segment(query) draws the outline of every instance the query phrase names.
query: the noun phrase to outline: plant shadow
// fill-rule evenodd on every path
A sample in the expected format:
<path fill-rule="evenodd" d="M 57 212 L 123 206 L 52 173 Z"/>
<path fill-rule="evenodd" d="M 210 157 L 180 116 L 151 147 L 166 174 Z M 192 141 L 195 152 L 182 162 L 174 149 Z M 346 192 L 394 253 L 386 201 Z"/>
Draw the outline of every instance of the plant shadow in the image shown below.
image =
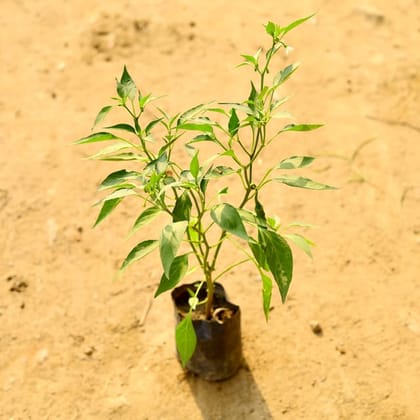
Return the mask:
<path fill-rule="evenodd" d="M 217 382 L 209 382 L 202 379 L 193 374 L 187 374 L 186 379 L 204 420 L 224 420 L 247 419 L 269 420 L 273 418 L 269 408 L 245 360 L 237 375 L 225 381 Z"/>

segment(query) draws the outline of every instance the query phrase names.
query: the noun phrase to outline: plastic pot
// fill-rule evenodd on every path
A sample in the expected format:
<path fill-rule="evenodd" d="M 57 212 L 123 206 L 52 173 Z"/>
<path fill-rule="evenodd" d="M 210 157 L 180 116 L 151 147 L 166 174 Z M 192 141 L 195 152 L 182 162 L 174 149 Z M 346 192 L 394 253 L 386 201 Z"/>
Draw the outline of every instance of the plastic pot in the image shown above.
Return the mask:
<path fill-rule="evenodd" d="M 237 372 L 241 365 L 242 361 L 242 350 L 240 316 L 240 310 L 239 306 L 233 304 L 228 301 L 223 286 L 215 282 L 214 305 L 214 314 L 211 320 L 201 319 L 193 319 L 193 324 L 197 337 L 197 344 L 196 349 L 192 357 L 186 366 L 186 369 L 209 381 L 218 381 L 230 378 Z M 196 288 L 196 283 L 182 285 L 174 289 L 171 294 L 175 308 L 176 321 L 178 324 L 189 310 L 188 300 L 190 296 L 188 289 L 195 292 Z M 205 290 L 201 290 L 199 296 L 201 299 L 205 297 Z M 225 311 L 230 316 L 223 316 Z M 197 312 L 201 309 L 197 307 Z"/>

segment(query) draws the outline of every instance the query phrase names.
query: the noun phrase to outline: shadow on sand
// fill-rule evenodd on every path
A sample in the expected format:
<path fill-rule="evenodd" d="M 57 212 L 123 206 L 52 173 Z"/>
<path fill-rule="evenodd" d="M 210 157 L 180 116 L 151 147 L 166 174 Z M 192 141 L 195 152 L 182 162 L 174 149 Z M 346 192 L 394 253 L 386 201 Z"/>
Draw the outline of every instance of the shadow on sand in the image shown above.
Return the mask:
<path fill-rule="evenodd" d="M 225 420 L 247 419 L 269 420 L 273 418 L 268 406 L 257 385 L 245 361 L 242 367 L 236 376 L 228 380 L 220 382 L 209 382 L 199 378 L 192 374 L 188 374 L 186 379 L 191 389 L 191 391 L 202 414 L 202 419 L 207 420 Z"/>

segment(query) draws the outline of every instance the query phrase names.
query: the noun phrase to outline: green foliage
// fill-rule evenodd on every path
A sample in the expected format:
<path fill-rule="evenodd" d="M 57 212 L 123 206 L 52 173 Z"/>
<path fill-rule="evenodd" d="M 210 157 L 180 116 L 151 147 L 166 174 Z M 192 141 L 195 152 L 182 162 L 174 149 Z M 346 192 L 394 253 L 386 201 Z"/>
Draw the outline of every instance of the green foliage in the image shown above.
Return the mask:
<path fill-rule="evenodd" d="M 106 116 L 110 111 L 112 108 L 112 106 L 104 106 L 99 112 L 96 118 L 95 119 L 92 129 L 93 130 Z"/>
<path fill-rule="evenodd" d="M 322 124 L 289 124 L 282 129 L 281 132 L 292 131 L 309 131 L 314 130 L 323 126 Z"/>
<path fill-rule="evenodd" d="M 266 319 L 268 321 L 269 316 L 270 308 L 272 293 L 272 282 L 271 278 L 261 271 L 262 288 L 263 308 Z"/>
<path fill-rule="evenodd" d="M 118 140 L 119 138 L 111 133 L 105 132 L 97 132 L 99 133 L 94 133 L 77 141 L 76 144 L 85 144 L 89 143 L 106 141 L 111 140 Z"/>
<path fill-rule="evenodd" d="M 281 161 L 278 166 L 279 169 L 295 169 L 304 167 L 310 165 L 314 159 L 313 157 L 303 156 L 294 156 L 289 158 L 288 158 Z"/>
<path fill-rule="evenodd" d="M 294 187 L 310 189 L 319 190 L 335 189 L 335 187 L 320 183 L 307 178 L 296 176 L 283 175 L 279 177 L 274 178 L 274 180 L 282 183 L 289 186 Z"/>
<path fill-rule="evenodd" d="M 211 217 L 216 224 L 219 225 L 222 230 L 233 234 L 244 240 L 248 240 L 248 236 L 243 223 L 241 217 L 236 208 L 228 204 L 224 203 L 216 206 L 211 209 Z"/>
<path fill-rule="evenodd" d="M 190 310 L 176 328 L 177 347 L 183 365 L 188 362 L 196 347 L 196 338 L 192 321 L 193 312 L 204 306 L 206 318 L 211 318 L 213 282 L 238 265 L 248 261 L 254 264 L 261 277 L 263 310 L 268 320 L 274 283 L 284 303 L 292 281 L 293 265 L 292 252 L 287 240 L 296 245 L 310 256 L 313 243 L 300 234 L 287 231 L 273 216 L 267 215 L 263 203 L 261 191 L 273 181 L 292 187 L 319 190 L 328 190 L 334 187 L 288 172 L 308 167 L 315 159 L 309 156 L 286 156 L 276 165 L 257 170 L 256 163 L 264 152 L 269 151 L 271 144 L 285 133 L 297 132 L 301 133 L 321 128 L 320 124 L 294 123 L 278 126 L 278 121 L 292 116 L 282 108 L 288 99 L 279 95 L 280 88 L 297 70 L 299 64 L 291 64 L 279 69 L 273 68 L 272 59 L 283 48 L 288 47 L 283 36 L 313 16 L 311 14 L 284 27 L 270 21 L 264 26 L 271 42 L 263 55 L 261 47 L 255 54 L 243 54 L 241 66 L 250 66 L 255 75 L 242 102 L 200 104 L 170 117 L 163 109 L 151 105 L 157 98 L 150 94 L 142 95 L 126 67 L 116 82 L 117 97 L 113 98 L 114 104 L 102 107 L 94 121 L 94 128 L 101 124 L 115 108 L 123 108 L 129 119 L 77 140 L 77 144 L 112 142 L 90 158 L 111 161 L 135 161 L 138 170 L 121 169 L 112 173 L 101 182 L 98 189 L 108 191 L 108 195 L 100 201 L 102 205 L 95 226 L 104 219 L 124 200 L 134 196 L 143 203 L 142 210 L 135 221 L 130 234 L 136 234 L 158 216 L 165 218 L 159 239 L 144 239 L 129 253 L 121 267 L 121 271 L 158 248 L 162 266 L 162 274 L 155 297 L 171 289 L 198 266 L 202 273 L 202 284 L 207 284 L 208 297 L 199 303 L 197 294 L 190 297 Z M 219 267 L 222 246 L 227 240 L 244 243 L 238 246 L 246 257 L 227 267 Z M 215 155 L 204 157 L 203 142 L 212 143 Z M 228 194 L 232 189 L 241 196 L 237 201 Z M 187 149 L 188 162 L 178 156 Z M 308 226 L 300 223 L 295 228 Z M 284 170 L 290 174 L 277 173 Z"/>
<path fill-rule="evenodd" d="M 171 223 L 164 227 L 161 234 L 159 243 L 160 247 L 160 255 L 165 275 L 170 279 L 170 270 L 173 262 L 176 256 L 185 232 L 187 227 L 188 223 L 187 221 L 178 221 L 180 222 Z"/>
<path fill-rule="evenodd" d="M 312 258 L 312 254 L 311 247 L 314 246 L 314 243 L 300 234 L 292 233 L 288 233 L 290 234 L 284 234 L 284 238 L 288 239 L 294 243 L 305 252 L 308 256 Z"/>
<path fill-rule="evenodd" d="M 97 218 L 94 224 L 94 228 L 96 226 L 112 212 L 118 205 L 122 200 L 122 198 L 113 198 L 115 199 L 108 200 L 104 202 Z"/>
<path fill-rule="evenodd" d="M 283 303 L 285 302 L 286 298 L 292 278 L 293 266 L 293 259 L 291 250 L 288 244 L 284 238 L 275 232 L 265 229 L 259 228 L 258 233 L 259 243 L 265 255 L 268 266 L 278 286 Z"/>
<path fill-rule="evenodd" d="M 191 313 L 189 313 L 176 327 L 175 335 L 177 347 L 178 352 L 183 366 L 185 367 L 186 364 L 190 359 L 195 351 L 197 340 L 194 328 L 193 326 Z"/>
<path fill-rule="evenodd" d="M 181 255 L 174 258 L 173 262 L 171 264 L 169 271 L 169 277 L 164 273 L 161 278 L 159 286 L 155 294 L 155 297 L 166 291 L 173 289 L 176 285 L 180 282 L 187 272 L 188 268 L 188 255 Z"/>
<path fill-rule="evenodd" d="M 192 207 L 192 202 L 187 190 L 185 190 L 176 200 L 174 207 L 172 212 L 173 222 L 184 221 L 188 221 L 190 218 Z"/>
<path fill-rule="evenodd" d="M 98 189 L 101 190 L 112 188 L 133 188 L 136 186 L 134 182 L 129 182 L 137 179 L 141 181 L 141 173 L 134 171 L 128 171 L 124 169 L 112 173 L 105 178 L 100 185 Z"/>
<path fill-rule="evenodd" d="M 159 207 L 149 207 L 144 210 L 139 216 L 136 220 L 132 228 L 130 233 L 132 234 L 138 231 L 142 226 L 146 225 L 154 220 L 159 214 L 163 212 Z"/>
<path fill-rule="evenodd" d="M 127 268 L 131 264 L 147 255 L 159 246 L 159 241 L 155 240 L 145 240 L 140 243 L 133 248 L 128 255 L 122 264 L 120 269 L 121 271 Z"/>

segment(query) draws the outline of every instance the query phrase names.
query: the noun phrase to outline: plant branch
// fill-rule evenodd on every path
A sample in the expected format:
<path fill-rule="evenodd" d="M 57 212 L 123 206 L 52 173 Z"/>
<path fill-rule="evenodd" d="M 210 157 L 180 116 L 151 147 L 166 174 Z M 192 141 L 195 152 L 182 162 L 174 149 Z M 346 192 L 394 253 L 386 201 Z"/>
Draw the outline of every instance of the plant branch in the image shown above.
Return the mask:
<path fill-rule="evenodd" d="M 240 261 L 230 265 L 230 266 L 227 267 L 220 273 L 214 278 L 214 282 L 218 280 L 220 278 L 225 274 L 230 271 L 234 268 L 240 265 L 249 261 L 251 259 L 247 258 L 245 259 Z"/>

